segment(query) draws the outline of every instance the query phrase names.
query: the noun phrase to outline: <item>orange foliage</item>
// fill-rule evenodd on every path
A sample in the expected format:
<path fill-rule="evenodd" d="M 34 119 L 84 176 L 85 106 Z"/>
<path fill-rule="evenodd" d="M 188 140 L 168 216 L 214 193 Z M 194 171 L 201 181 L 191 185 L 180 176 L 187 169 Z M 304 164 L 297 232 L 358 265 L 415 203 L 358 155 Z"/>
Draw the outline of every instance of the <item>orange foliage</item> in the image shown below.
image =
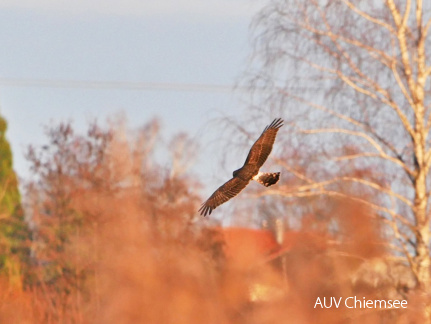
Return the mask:
<path fill-rule="evenodd" d="M 23 291 L 11 289 L 5 281 L 0 281 L 0 323 L 173 323 L 177 324 L 208 323 L 364 323 L 419 323 L 423 297 L 409 294 L 409 307 L 405 310 L 326 308 L 315 307 L 317 298 L 348 297 L 384 298 L 382 287 L 355 283 L 359 269 L 375 260 L 386 256 L 383 237 L 373 214 L 352 204 L 339 203 L 334 209 L 335 229 L 317 227 L 286 231 L 279 245 L 270 231 L 256 229 L 205 227 L 203 219 L 194 219 L 199 201 L 189 177 L 164 171 L 147 160 L 152 158 L 149 151 L 139 151 L 139 146 L 121 133 L 112 133 L 105 144 L 87 151 L 88 155 L 74 160 L 73 149 L 82 154 L 91 141 L 65 140 L 59 152 L 69 156 L 68 169 L 52 167 L 49 160 L 41 164 L 48 168 L 36 190 L 33 208 L 36 233 L 34 243 L 35 261 L 32 278 Z"/>

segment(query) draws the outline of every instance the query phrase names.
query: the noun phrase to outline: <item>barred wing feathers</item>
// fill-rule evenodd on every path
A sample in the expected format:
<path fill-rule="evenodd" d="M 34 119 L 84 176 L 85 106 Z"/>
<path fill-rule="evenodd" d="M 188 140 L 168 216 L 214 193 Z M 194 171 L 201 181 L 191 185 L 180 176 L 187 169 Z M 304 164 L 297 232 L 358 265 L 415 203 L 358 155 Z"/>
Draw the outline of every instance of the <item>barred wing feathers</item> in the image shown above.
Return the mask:
<path fill-rule="evenodd" d="M 234 177 L 218 188 L 208 199 L 205 203 L 203 203 L 199 210 L 202 216 L 210 215 L 213 210 L 220 205 L 224 203 L 235 196 L 245 188 L 250 181 L 251 180 L 243 180 L 238 177 Z"/>
<path fill-rule="evenodd" d="M 266 127 L 256 142 L 255 142 L 250 150 L 244 165 L 250 164 L 251 165 L 256 165 L 258 169 L 264 164 L 272 150 L 273 145 L 279 128 L 283 126 L 283 120 L 280 118 L 274 120 L 271 124 Z"/>
<path fill-rule="evenodd" d="M 204 204 L 203 203 L 199 210 L 200 214 L 204 216 L 210 215 L 215 208 L 234 197 L 242 191 L 252 179 L 257 181 L 266 186 L 269 186 L 278 182 L 280 174 L 278 173 L 263 173 L 259 174 L 259 170 L 266 160 L 271 152 L 279 128 L 283 126 L 283 120 L 278 118 L 265 128 L 261 135 L 251 148 L 243 167 L 241 169 L 234 171 L 234 177 L 217 189 Z"/>

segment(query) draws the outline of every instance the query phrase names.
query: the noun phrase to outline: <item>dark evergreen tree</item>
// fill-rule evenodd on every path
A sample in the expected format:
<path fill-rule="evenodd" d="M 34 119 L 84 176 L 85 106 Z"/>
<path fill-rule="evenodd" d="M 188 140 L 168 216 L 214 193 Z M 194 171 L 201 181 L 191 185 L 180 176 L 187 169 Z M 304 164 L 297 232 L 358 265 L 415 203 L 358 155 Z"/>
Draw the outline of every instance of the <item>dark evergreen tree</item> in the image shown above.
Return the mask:
<path fill-rule="evenodd" d="M 13 168 L 13 162 L 11 149 L 9 143 L 6 138 L 7 121 L 0 115 L 0 271 L 8 275 L 9 279 L 17 284 L 21 283 L 23 271 L 22 264 L 28 260 L 29 252 L 28 244 L 30 237 L 29 225 L 25 222 L 18 185 L 18 180 Z"/>

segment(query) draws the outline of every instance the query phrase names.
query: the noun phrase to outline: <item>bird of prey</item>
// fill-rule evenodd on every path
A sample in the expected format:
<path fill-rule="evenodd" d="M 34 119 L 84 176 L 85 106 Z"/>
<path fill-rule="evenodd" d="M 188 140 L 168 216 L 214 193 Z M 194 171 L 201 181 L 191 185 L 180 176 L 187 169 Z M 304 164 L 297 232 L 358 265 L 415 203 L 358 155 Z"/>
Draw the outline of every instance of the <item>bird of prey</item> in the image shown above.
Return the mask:
<path fill-rule="evenodd" d="M 217 189 L 202 205 L 199 210 L 200 214 L 204 216 L 210 215 L 215 208 L 224 203 L 235 196 L 245 188 L 252 179 L 267 187 L 277 183 L 279 180 L 280 172 L 270 173 L 259 172 L 259 170 L 267 159 L 272 149 L 279 128 L 283 126 L 283 120 L 278 118 L 265 128 L 261 135 L 251 148 L 244 164 L 241 168 L 233 172 L 233 178 L 228 181 Z"/>

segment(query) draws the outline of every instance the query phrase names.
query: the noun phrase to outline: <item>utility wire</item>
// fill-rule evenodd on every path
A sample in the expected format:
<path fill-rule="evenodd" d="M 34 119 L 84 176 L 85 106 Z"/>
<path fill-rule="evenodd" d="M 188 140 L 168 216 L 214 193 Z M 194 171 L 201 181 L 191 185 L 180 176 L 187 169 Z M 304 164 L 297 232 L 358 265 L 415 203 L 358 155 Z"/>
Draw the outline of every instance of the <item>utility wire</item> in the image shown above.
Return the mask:
<path fill-rule="evenodd" d="M 246 87 L 241 88 L 235 87 L 232 85 L 218 85 L 204 84 L 182 83 L 166 83 L 144 82 L 111 81 L 95 81 L 73 80 L 38 79 L 16 78 L 0 78 L 0 86 L 7 87 L 30 87 L 53 88 L 64 88 L 87 89 L 107 89 L 140 90 L 172 91 L 189 92 L 231 92 L 235 89 L 238 90 L 246 90 Z"/>
<path fill-rule="evenodd" d="M 187 92 L 228 93 L 235 91 L 248 92 L 253 91 L 264 92 L 268 92 L 270 88 L 260 87 L 254 87 L 214 84 L 192 83 L 168 83 L 146 82 L 112 81 L 80 80 L 50 79 L 15 78 L 0 78 L 0 87 L 17 87 L 22 88 L 26 87 L 41 88 L 53 88 L 76 89 L 96 89 L 132 90 L 155 91 L 168 91 Z M 310 91 L 318 91 L 322 88 L 303 87 L 296 85 L 297 86 L 289 88 L 299 92 Z"/>

